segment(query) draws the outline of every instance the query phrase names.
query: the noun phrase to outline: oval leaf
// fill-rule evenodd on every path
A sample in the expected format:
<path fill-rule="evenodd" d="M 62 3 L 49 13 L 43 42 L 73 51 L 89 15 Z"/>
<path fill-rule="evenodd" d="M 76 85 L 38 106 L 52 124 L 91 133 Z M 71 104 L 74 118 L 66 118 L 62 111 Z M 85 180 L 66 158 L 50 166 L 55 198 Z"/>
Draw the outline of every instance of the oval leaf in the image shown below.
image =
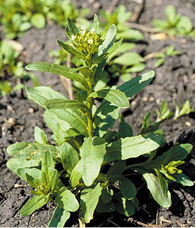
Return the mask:
<path fill-rule="evenodd" d="M 100 185 L 100 183 L 98 183 L 95 188 L 91 188 L 85 189 L 81 192 L 80 203 L 85 222 L 88 223 L 93 219 L 94 210 L 96 209 L 99 200 L 100 194 L 101 196 L 102 189 Z"/>
<path fill-rule="evenodd" d="M 79 204 L 76 198 L 75 199 L 75 195 L 69 190 L 65 188 L 63 188 L 59 193 L 58 191 L 57 197 L 56 195 L 55 201 L 58 205 L 59 207 L 64 209 L 65 210 L 72 212 L 74 212 L 79 208 Z"/>
<path fill-rule="evenodd" d="M 108 101 L 119 107 L 124 108 L 125 108 L 129 107 L 129 103 L 128 99 L 124 93 L 117 89 L 104 89 L 91 93 L 91 95 L 89 96 L 96 98 L 96 97 L 103 98 Z"/>
<path fill-rule="evenodd" d="M 101 166 L 102 163 L 104 159 L 104 156 L 106 152 L 105 145 L 106 143 L 104 139 L 97 137 L 93 137 L 95 138 L 86 138 L 82 146 L 80 154 L 81 156 L 81 160 L 83 164 L 82 178 L 86 186 L 88 186 L 92 185 L 94 181 L 97 177 L 99 173 Z"/>
<path fill-rule="evenodd" d="M 167 208 L 171 206 L 171 195 L 169 191 L 167 190 L 167 198 L 165 195 L 165 188 L 167 188 L 167 186 L 164 177 L 161 181 L 159 178 L 152 173 L 144 173 L 143 176 L 146 182 L 147 182 L 147 186 L 151 193 L 155 201 L 161 206 L 165 208 Z M 164 183 L 163 180 L 163 179 L 164 179 Z M 164 189 L 163 187 L 164 185 Z"/>
<path fill-rule="evenodd" d="M 61 208 L 57 206 L 53 213 L 52 217 L 48 225 L 48 227 L 64 227 L 65 223 L 70 217 L 70 212 L 67 211 L 62 208 Z"/>
<path fill-rule="evenodd" d="M 117 160 L 125 160 L 129 158 L 135 158 L 144 154 L 149 153 L 159 148 L 162 143 L 163 143 L 164 139 L 162 135 L 158 134 L 151 133 L 145 136 L 141 135 L 130 137 L 123 138 L 117 141 L 112 143 L 107 146 L 107 152 L 105 156 L 105 161 L 109 162 Z"/>

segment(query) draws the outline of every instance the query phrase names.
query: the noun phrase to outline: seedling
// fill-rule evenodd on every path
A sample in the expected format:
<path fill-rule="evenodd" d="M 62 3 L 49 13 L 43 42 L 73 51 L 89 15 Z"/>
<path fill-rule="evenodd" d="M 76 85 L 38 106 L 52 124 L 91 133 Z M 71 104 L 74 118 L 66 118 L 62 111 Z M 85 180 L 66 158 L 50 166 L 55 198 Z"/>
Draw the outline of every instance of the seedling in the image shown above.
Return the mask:
<path fill-rule="evenodd" d="M 159 127 L 165 120 L 173 118 L 173 120 L 175 120 L 181 117 L 181 116 L 188 115 L 193 112 L 194 112 L 194 109 L 191 108 L 189 100 L 186 100 L 186 101 L 181 108 L 178 106 L 175 100 L 173 100 L 173 103 L 175 107 L 175 112 L 172 112 L 168 106 L 168 105 L 166 101 L 163 101 L 160 107 L 160 111 L 159 109 L 156 109 L 157 118 L 155 122 L 153 123 L 151 123 L 151 116 L 150 112 L 146 113 L 143 120 L 143 124 L 142 128 L 141 133 L 146 133 L 153 130 L 154 131 L 158 129 Z"/>
<path fill-rule="evenodd" d="M 161 53 L 161 52 L 156 54 L 154 58 L 157 59 L 157 60 L 154 65 L 155 68 L 156 66 L 156 68 L 160 66 L 164 63 L 166 57 L 169 56 L 167 57 L 178 55 L 180 55 L 180 52 L 176 50 L 175 49 L 173 46 L 169 46 L 165 51 Z"/>
<path fill-rule="evenodd" d="M 19 58 L 20 53 L 13 48 L 8 42 L 4 41 L 0 42 L 0 77 L 2 81 L 1 83 L 0 81 L 0 93 L 3 95 L 9 94 L 11 91 L 15 91 L 25 87 L 24 86 L 21 82 L 12 88 L 11 84 L 6 80 L 12 75 L 15 79 L 19 79 L 19 81 L 25 79 L 31 79 L 34 85 L 34 86 L 38 86 L 39 84 L 37 77 L 33 74 L 26 71 L 23 67 L 24 63 L 22 61 L 18 61 L 18 56 Z"/>
<path fill-rule="evenodd" d="M 187 36 L 194 37 L 195 31 L 193 27 L 193 25 L 191 21 L 188 17 L 184 16 L 180 16 L 180 15 L 176 13 L 176 9 L 172 5 L 168 5 L 165 12 L 166 14 L 167 20 L 165 21 L 158 19 L 153 21 L 153 24 L 158 31 L 162 31 L 174 36 Z"/>
<path fill-rule="evenodd" d="M 1 23 L 4 27 L 6 38 L 13 39 L 17 36 L 23 36 L 24 32 L 31 28 L 32 26 L 38 29 L 43 29 L 46 25 L 47 19 L 52 20 L 62 26 L 65 26 L 66 20 L 68 16 L 75 21 L 79 14 L 74 5 L 68 0 L 59 1 L 57 0 L 36 0 L 32 1 L 22 0 L 7 0 L 0 2 L 0 9 Z"/>
<path fill-rule="evenodd" d="M 103 213 L 116 211 L 128 217 L 133 215 L 139 204 L 137 197 L 137 183 L 133 179 L 135 172 L 143 177 L 153 197 L 161 206 L 166 208 L 171 206 L 171 195 L 168 188 L 168 180 L 180 183 L 186 186 L 192 186 L 193 182 L 176 167 L 182 164 L 182 160 L 189 154 L 192 148 L 190 144 L 178 144 L 159 156 L 156 156 L 158 149 L 165 144 L 162 130 L 153 130 L 134 136 L 131 126 L 120 116 L 119 111 L 129 107 L 129 98 L 135 95 L 151 82 L 154 76 L 153 70 L 137 77 L 119 86 L 95 91 L 94 88 L 99 80 L 104 76 L 103 72 L 108 56 L 114 52 L 121 44 L 122 40 L 114 43 L 116 32 L 116 26 L 112 24 L 103 36 L 100 32 L 98 19 L 95 14 L 93 27 L 89 30 L 84 27 L 77 27 L 69 18 L 66 33 L 69 39 L 67 43 L 58 41 L 59 45 L 75 57 L 83 61 L 83 65 L 78 68 L 69 69 L 65 66 L 43 62 L 29 64 L 26 68 L 30 70 L 35 70 L 59 74 L 80 83 L 82 90 L 76 93 L 76 100 L 68 100 L 61 94 L 48 87 L 43 86 L 34 88 L 26 87 L 28 98 L 46 109 L 44 116 L 47 124 L 52 130 L 53 145 L 50 144 L 44 131 L 36 126 L 34 132 L 35 142 L 21 142 L 13 144 L 8 147 L 8 154 L 13 157 L 7 162 L 7 167 L 31 185 L 33 189 L 31 192 L 34 196 L 21 209 L 21 215 L 29 215 L 53 199 L 57 206 L 49 223 L 49 227 L 63 227 L 72 212 L 77 212 L 80 220 L 88 224 L 93 218 L 94 212 Z M 114 132 L 111 128 L 116 120 L 120 120 L 119 130 Z M 97 99 L 102 100 L 99 104 Z"/>

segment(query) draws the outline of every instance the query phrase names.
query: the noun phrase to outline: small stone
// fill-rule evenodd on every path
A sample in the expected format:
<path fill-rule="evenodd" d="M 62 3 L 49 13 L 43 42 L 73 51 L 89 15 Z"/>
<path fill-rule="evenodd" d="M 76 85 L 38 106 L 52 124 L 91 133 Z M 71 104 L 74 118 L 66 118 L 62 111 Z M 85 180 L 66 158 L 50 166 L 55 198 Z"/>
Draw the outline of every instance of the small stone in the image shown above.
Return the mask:
<path fill-rule="evenodd" d="M 191 123 L 187 121 L 186 120 L 185 124 L 190 127 L 191 125 Z"/>
<path fill-rule="evenodd" d="M 16 123 L 16 119 L 14 118 L 10 118 L 8 119 L 8 123 L 10 126 L 14 126 Z"/>
<path fill-rule="evenodd" d="M 29 113 L 34 113 L 34 109 L 32 108 L 30 108 L 29 111 Z"/>
<path fill-rule="evenodd" d="M 131 104 L 132 107 L 135 107 L 136 105 L 136 101 L 132 101 Z"/>
<path fill-rule="evenodd" d="M 151 102 L 152 102 L 156 99 L 154 97 L 150 97 L 149 100 Z"/>
<path fill-rule="evenodd" d="M 145 102 L 149 101 L 148 100 L 148 97 L 144 97 L 141 99 Z"/>
<path fill-rule="evenodd" d="M 93 5 L 93 8 L 98 9 L 102 6 L 101 5 L 99 2 L 95 2 Z"/>
<path fill-rule="evenodd" d="M 13 111 L 13 107 L 10 105 L 8 105 L 7 108 L 7 110 L 12 111 Z"/>
<path fill-rule="evenodd" d="M 160 105 L 161 105 L 161 100 L 158 98 L 156 101 L 157 104 Z"/>

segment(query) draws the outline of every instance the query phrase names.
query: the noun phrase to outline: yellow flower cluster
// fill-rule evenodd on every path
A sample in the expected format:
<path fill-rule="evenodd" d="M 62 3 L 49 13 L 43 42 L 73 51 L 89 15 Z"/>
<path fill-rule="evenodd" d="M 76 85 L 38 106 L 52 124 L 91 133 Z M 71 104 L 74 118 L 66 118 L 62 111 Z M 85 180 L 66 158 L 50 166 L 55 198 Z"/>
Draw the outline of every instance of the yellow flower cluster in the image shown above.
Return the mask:
<path fill-rule="evenodd" d="M 162 166 L 162 170 L 163 170 L 169 174 L 170 175 L 172 175 L 178 173 L 178 174 L 182 173 L 182 170 L 178 169 L 177 166 L 184 164 L 184 161 L 171 161 L 169 164 L 163 167 Z"/>
<path fill-rule="evenodd" d="M 81 51 L 85 54 L 87 59 L 90 59 L 92 55 L 98 51 L 98 47 L 103 43 L 103 41 L 100 37 L 100 35 L 96 33 L 94 28 L 93 28 L 89 31 L 88 32 L 85 26 L 83 26 L 80 28 L 80 32 L 76 35 L 72 35 L 71 38 L 73 46 L 79 51 Z"/>

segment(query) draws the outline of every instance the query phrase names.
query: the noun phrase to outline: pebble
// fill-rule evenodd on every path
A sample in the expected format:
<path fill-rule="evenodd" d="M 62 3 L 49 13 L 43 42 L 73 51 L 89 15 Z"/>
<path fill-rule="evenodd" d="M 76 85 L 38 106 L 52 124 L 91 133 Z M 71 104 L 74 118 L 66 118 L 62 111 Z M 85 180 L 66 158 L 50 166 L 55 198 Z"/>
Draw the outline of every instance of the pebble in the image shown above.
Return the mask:
<path fill-rule="evenodd" d="M 13 111 L 13 107 L 10 105 L 8 105 L 7 108 L 7 110 L 12 111 Z"/>
<path fill-rule="evenodd" d="M 154 97 L 150 97 L 149 100 L 151 102 L 152 102 L 156 99 Z"/>
<path fill-rule="evenodd" d="M 190 127 L 191 125 L 191 123 L 187 121 L 186 120 L 185 124 Z"/>
<path fill-rule="evenodd" d="M 144 97 L 141 99 L 145 102 L 149 101 L 148 100 L 148 97 Z"/>
<path fill-rule="evenodd" d="M 8 121 L 7 121 L 10 126 L 14 126 L 16 123 L 16 119 L 14 118 L 9 118 Z"/>
<path fill-rule="evenodd" d="M 29 113 L 34 113 L 35 110 L 32 108 L 30 108 L 29 111 Z"/>

